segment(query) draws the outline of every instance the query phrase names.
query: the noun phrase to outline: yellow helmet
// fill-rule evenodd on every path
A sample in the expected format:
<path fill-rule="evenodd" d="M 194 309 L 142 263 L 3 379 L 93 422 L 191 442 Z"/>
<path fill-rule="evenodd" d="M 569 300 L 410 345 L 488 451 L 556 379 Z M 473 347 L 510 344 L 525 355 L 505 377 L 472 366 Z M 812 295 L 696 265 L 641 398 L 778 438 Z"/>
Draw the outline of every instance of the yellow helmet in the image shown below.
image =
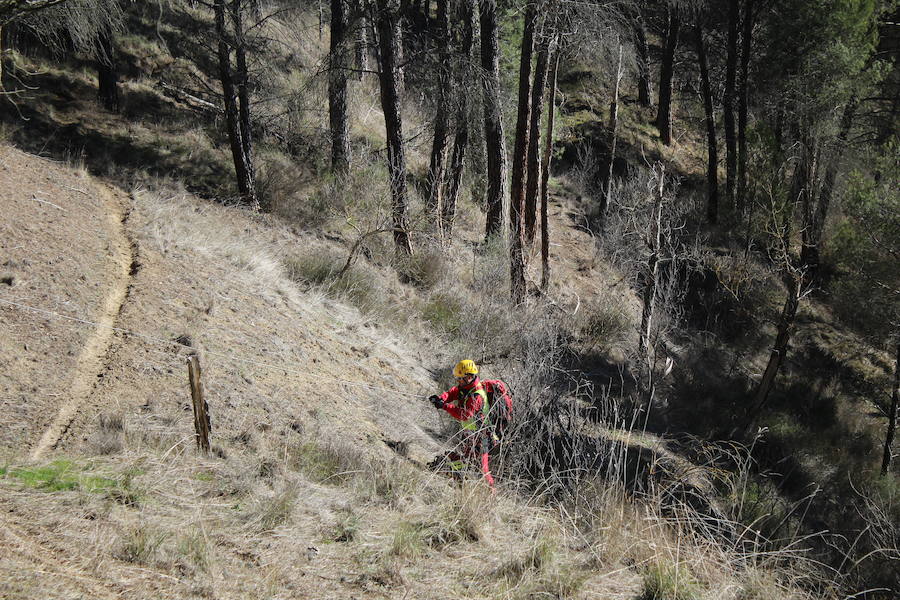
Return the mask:
<path fill-rule="evenodd" d="M 478 369 L 474 361 L 467 359 L 462 360 L 454 367 L 453 372 L 454 377 L 459 378 L 463 377 L 469 374 L 478 375 Z"/>

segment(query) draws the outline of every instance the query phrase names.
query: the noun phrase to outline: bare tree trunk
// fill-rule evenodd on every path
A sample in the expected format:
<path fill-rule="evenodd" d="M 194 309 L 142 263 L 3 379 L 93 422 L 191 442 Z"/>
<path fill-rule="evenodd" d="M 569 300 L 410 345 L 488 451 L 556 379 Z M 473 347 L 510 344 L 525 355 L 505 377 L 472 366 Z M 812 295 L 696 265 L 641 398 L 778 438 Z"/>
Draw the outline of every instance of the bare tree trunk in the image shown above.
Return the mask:
<path fill-rule="evenodd" d="M 488 188 L 487 195 L 486 238 L 503 232 L 503 203 L 506 193 L 506 152 L 502 121 L 502 111 L 499 98 L 500 90 L 499 45 L 499 27 L 496 0 L 481 0 L 480 5 L 481 64 L 484 74 L 484 122 L 487 165 Z"/>
<path fill-rule="evenodd" d="M 241 0 L 232 0 L 231 13 L 235 39 L 235 57 L 236 69 L 235 76 L 237 89 L 239 126 L 241 137 L 241 146 L 243 154 L 252 197 L 251 205 L 256 209 L 260 208 L 255 186 L 255 170 L 253 158 L 253 154 L 249 84 L 249 72 L 247 64 L 246 51 L 247 46 L 242 18 Z"/>
<path fill-rule="evenodd" d="M 675 55 L 677 47 L 680 24 L 680 20 L 677 7 L 669 7 L 669 18 L 665 46 L 662 59 L 659 90 L 659 102 L 656 122 L 660 137 L 664 144 L 671 145 L 672 141 L 672 95 Z"/>
<path fill-rule="evenodd" d="M 449 104 L 449 79 L 450 75 L 449 44 L 449 27 L 448 0 L 437 0 L 437 27 L 435 33 L 435 40 L 438 47 L 439 63 L 437 75 L 438 85 L 438 98 L 434 126 L 434 135 L 430 159 L 430 164 L 426 188 L 425 206 L 427 215 L 434 221 L 436 231 L 441 232 L 443 228 L 440 221 L 443 213 L 442 204 L 442 196 L 444 189 L 444 168 L 448 138 Z"/>
<path fill-rule="evenodd" d="M 442 211 L 443 238 L 448 241 L 452 234 L 452 228 L 459 196 L 464 165 L 469 140 L 468 117 L 468 101 L 469 95 L 465 87 L 468 81 L 468 69 L 464 69 L 460 75 L 460 79 L 457 83 L 456 91 L 459 98 L 457 107 L 456 126 L 448 187 Z M 463 28 L 462 40 L 460 54 L 463 65 L 468 65 L 470 61 L 474 39 L 474 29 L 473 24 L 475 5 L 475 0 L 464 0 L 459 4 L 460 18 Z"/>
<path fill-rule="evenodd" d="M 545 145 L 542 168 L 541 197 L 541 248 L 542 266 L 541 289 L 546 290 L 549 286 L 551 271 L 550 273 L 549 254 L 550 237 L 549 226 L 548 185 L 553 146 L 553 136 L 557 79 L 558 69 L 561 51 L 558 46 L 554 53 L 553 67 L 550 77 L 550 95 L 548 103 L 548 114 L 545 139 Z"/>
<path fill-rule="evenodd" d="M 648 107 L 652 106 L 651 76 L 649 54 L 644 21 L 639 9 L 636 9 L 634 29 L 638 63 L 638 102 L 641 106 Z"/>
<path fill-rule="evenodd" d="M 738 100 L 738 121 L 737 142 L 738 146 L 737 169 L 737 206 L 738 214 L 743 214 L 746 201 L 747 144 L 746 133 L 748 119 L 749 69 L 753 20 L 753 0 L 745 0 L 742 32 L 740 66 L 740 74 Z"/>
<path fill-rule="evenodd" d="M 351 21 L 353 25 L 354 39 L 354 55 L 356 70 L 356 79 L 361 80 L 364 72 L 369 69 L 368 58 L 369 58 L 368 37 L 368 32 L 369 24 L 367 18 L 367 8 L 368 0 L 351 0 L 351 8 L 352 14 Z"/>
<path fill-rule="evenodd" d="M 786 355 L 802 293 L 803 285 L 803 279 L 802 274 L 795 274 L 790 277 L 790 286 L 777 328 L 776 338 L 767 365 L 754 396 L 753 407 L 748 415 L 746 429 L 755 421 L 763 408 L 768 398 L 776 377 Z"/>
<path fill-rule="evenodd" d="M 623 74 L 622 62 L 623 52 L 623 48 L 620 41 L 617 49 L 619 49 L 618 58 L 614 88 L 613 99 L 610 106 L 610 114 L 609 127 L 611 139 L 609 158 L 607 168 L 607 186 L 604 194 L 601 199 L 600 208 L 600 218 L 601 228 L 605 226 L 606 214 L 610 203 L 612 199 L 613 179 L 613 175 L 617 144 L 618 122 L 618 105 L 620 84 Z"/>
<path fill-rule="evenodd" d="M 350 168 L 351 153 L 347 107 L 348 63 L 349 56 L 347 34 L 347 16 L 345 10 L 345 0 L 331 0 L 331 18 L 328 89 L 329 101 L 329 120 L 331 139 L 331 168 L 334 173 L 345 174 Z"/>
<path fill-rule="evenodd" d="M 531 104 L 529 129 L 530 133 L 527 152 L 527 179 L 525 195 L 525 248 L 529 253 L 533 245 L 537 220 L 537 204 L 541 174 L 540 167 L 540 125 L 542 118 L 544 91 L 549 68 L 549 45 L 552 34 L 546 26 L 538 52 L 531 96 Z"/>
<path fill-rule="evenodd" d="M 215 25 L 217 37 L 217 50 L 220 82 L 222 86 L 226 127 L 235 168 L 238 190 L 242 201 L 258 211 L 259 206 L 255 193 L 252 172 L 249 168 L 241 139 L 237 101 L 232 73 L 227 29 L 225 24 L 226 0 L 214 0 Z"/>
<path fill-rule="evenodd" d="M 651 222 L 651 232 L 647 241 L 650 251 L 646 268 L 646 283 L 643 293 L 643 306 L 639 336 L 639 355 L 649 362 L 653 316 L 655 307 L 656 293 L 658 274 L 659 252 L 661 243 L 661 228 L 662 209 L 665 175 L 665 171 L 661 168 L 659 174 L 659 181 L 654 199 L 653 214 Z"/>
<path fill-rule="evenodd" d="M 715 116 L 709 74 L 706 50 L 701 26 L 697 24 L 695 31 L 695 38 L 701 81 L 701 90 L 704 103 L 708 158 L 707 177 L 708 194 L 707 205 L 707 219 L 710 224 L 716 224 L 718 212 L 718 183 L 717 146 Z"/>
<path fill-rule="evenodd" d="M 728 23 L 726 73 L 725 86 L 723 94 L 723 111 L 725 130 L 726 152 L 726 197 L 730 206 L 735 207 L 735 187 L 737 158 L 736 153 L 736 139 L 734 105 L 735 87 L 738 57 L 739 0 L 728 0 Z"/>
<path fill-rule="evenodd" d="M 394 232 L 394 240 L 398 255 L 407 256 L 413 253 L 408 231 L 408 198 L 401 114 L 400 110 L 403 87 L 402 56 L 400 33 L 400 18 L 397 5 L 393 0 L 377 0 L 377 25 L 379 56 L 379 75 L 381 103 L 385 121 L 386 136 L 388 141 L 387 153 L 392 197 L 392 213 Z"/>
<path fill-rule="evenodd" d="M 118 89 L 118 75 L 113 37 L 111 28 L 107 25 L 102 28 L 97 40 L 98 98 L 101 105 L 107 110 L 118 113 L 120 107 Z"/>
<path fill-rule="evenodd" d="M 524 242 L 525 180 L 527 176 L 527 167 L 526 156 L 529 139 L 531 92 L 530 88 L 531 68 L 536 17 L 536 10 L 534 4 L 528 4 L 525 13 L 520 58 L 517 124 L 513 160 L 510 205 L 510 228 L 511 232 L 510 253 L 511 296 L 514 303 L 518 304 L 524 301 L 526 290 L 525 275 Z"/>
<path fill-rule="evenodd" d="M 898 410 L 898 404 L 900 404 L 900 344 L 898 342 L 896 352 L 895 374 L 888 417 L 888 425 L 885 440 L 884 450 L 881 471 L 881 476 L 886 476 L 889 472 L 892 459 L 892 446 L 894 439 L 897 424 Z"/>

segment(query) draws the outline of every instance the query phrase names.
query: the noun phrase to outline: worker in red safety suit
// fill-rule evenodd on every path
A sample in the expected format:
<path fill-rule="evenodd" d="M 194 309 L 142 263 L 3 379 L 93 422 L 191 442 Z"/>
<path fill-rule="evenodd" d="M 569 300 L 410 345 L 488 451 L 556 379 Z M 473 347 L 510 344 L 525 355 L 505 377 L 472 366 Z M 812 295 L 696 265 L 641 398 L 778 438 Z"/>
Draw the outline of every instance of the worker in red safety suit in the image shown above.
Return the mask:
<path fill-rule="evenodd" d="M 457 385 L 440 395 L 433 395 L 429 399 L 436 408 L 444 410 L 461 423 L 466 436 L 462 443 L 459 451 L 452 452 L 446 456 L 454 470 L 461 468 L 463 459 L 473 460 L 479 463 L 485 479 L 493 490 L 494 480 L 489 469 L 488 458 L 491 450 L 496 441 L 492 428 L 488 426 L 487 419 L 488 401 L 487 394 L 478 377 L 478 368 L 472 360 L 462 360 L 454 368 L 453 373 L 457 380 Z"/>

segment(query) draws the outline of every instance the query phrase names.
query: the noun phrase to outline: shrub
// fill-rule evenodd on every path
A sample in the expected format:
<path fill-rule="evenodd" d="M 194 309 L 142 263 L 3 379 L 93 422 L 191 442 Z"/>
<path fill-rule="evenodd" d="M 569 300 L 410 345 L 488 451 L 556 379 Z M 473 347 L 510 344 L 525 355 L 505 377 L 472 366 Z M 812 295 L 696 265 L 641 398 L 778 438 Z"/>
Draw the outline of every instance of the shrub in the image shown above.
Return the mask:
<path fill-rule="evenodd" d="M 142 564 L 149 564 L 156 556 L 161 546 L 168 537 L 168 533 L 156 529 L 146 524 L 142 524 L 127 530 L 122 536 L 122 544 L 117 554 L 118 558 L 127 562 Z"/>
<path fill-rule="evenodd" d="M 460 331 L 463 325 L 464 305 L 460 298 L 446 293 L 438 293 L 431 296 L 422 310 L 422 316 L 433 328 L 450 336 L 456 336 Z"/>
<path fill-rule="evenodd" d="M 310 441 L 289 448 L 287 452 L 287 467 L 302 473 L 312 480 L 318 483 L 328 483 L 334 485 L 346 482 L 357 471 L 364 460 L 357 449 L 348 445 L 343 445 L 327 442 L 316 442 Z"/>
<path fill-rule="evenodd" d="M 373 278 L 363 270 L 356 267 L 352 267 L 338 276 L 347 259 L 331 254 L 325 253 L 300 256 L 288 256 L 282 261 L 287 272 L 288 278 L 297 283 L 304 283 L 319 287 L 333 298 L 346 299 L 362 311 L 375 311 L 383 304 L 379 301 L 384 295 Z"/>
<path fill-rule="evenodd" d="M 701 598 L 701 589 L 695 578 L 687 568 L 677 563 L 657 560 L 646 569 L 643 578 L 643 588 L 638 600 L 694 600 Z"/>
<path fill-rule="evenodd" d="M 624 340 L 627 333 L 631 328 L 631 323 L 623 307 L 619 304 L 610 301 L 596 304 L 587 308 L 584 312 L 579 325 L 579 333 L 590 348 L 598 347 L 603 348 L 608 347 Z"/>
<path fill-rule="evenodd" d="M 330 539 L 337 542 L 351 542 L 355 540 L 359 534 L 360 516 L 349 509 L 343 511 L 338 521 L 331 530 L 329 534 Z"/>
<path fill-rule="evenodd" d="M 295 486 L 287 485 L 284 489 L 270 496 L 257 499 L 256 504 L 247 512 L 247 522 L 260 532 L 270 531 L 281 525 L 288 523 L 292 513 L 299 494 Z"/>
<path fill-rule="evenodd" d="M 392 542 L 388 552 L 389 555 L 407 558 L 416 558 L 422 556 L 425 550 L 425 539 L 428 528 L 426 524 L 415 522 L 404 522 L 399 523 L 394 532 Z"/>

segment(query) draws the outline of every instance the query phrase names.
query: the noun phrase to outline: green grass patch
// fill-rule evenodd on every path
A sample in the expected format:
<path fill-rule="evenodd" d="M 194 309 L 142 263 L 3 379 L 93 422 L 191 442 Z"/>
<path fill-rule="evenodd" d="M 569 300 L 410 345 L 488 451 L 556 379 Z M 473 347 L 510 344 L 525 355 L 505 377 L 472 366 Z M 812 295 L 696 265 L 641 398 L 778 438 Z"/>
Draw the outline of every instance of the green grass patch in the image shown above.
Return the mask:
<path fill-rule="evenodd" d="M 458 298 L 445 294 L 434 294 L 428 301 L 422 309 L 422 316 L 435 330 L 454 335 L 459 333 L 463 325 L 463 319 L 464 305 Z"/>
<path fill-rule="evenodd" d="M 116 479 L 94 475 L 84 473 L 82 468 L 71 461 L 65 460 L 56 460 L 47 465 L 36 467 L 10 469 L 7 474 L 27 487 L 49 492 L 80 490 L 91 492 L 102 492 L 118 487 L 119 483 Z M 7 475 L 5 468 L 3 475 Z"/>

